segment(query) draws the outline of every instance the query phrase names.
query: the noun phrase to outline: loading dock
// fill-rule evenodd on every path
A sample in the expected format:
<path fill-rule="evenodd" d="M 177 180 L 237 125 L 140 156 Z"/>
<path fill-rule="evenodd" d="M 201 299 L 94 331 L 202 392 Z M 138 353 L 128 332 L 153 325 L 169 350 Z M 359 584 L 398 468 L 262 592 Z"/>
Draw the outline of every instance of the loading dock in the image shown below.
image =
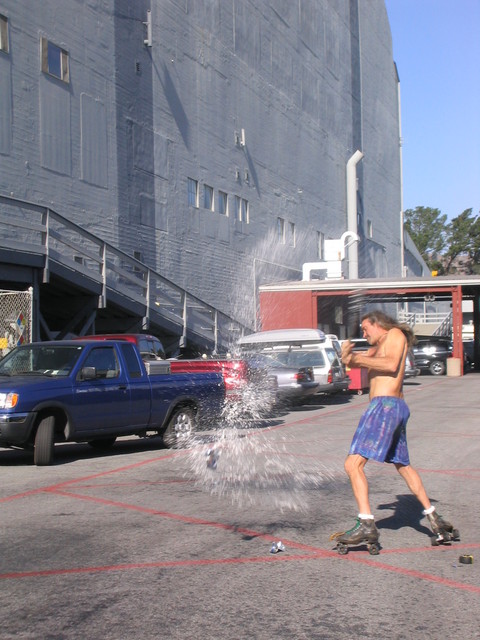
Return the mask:
<path fill-rule="evenodd" d="M 361 314 L 374 307 L 396 304 L 408 309 L 408 305 L 415 303 L 449 303 L 451 311 L 451 332 L 453 344 L 453 357 L 460 361 L 460 374 L 463 375 L 462 325 L 463 321 L 462 300 L 473 300 L 474 354 L 475 369 L 480 371 L 480 351 L 479 347 L 480 325 L 479 299 L 480 295 L 480 276 L 439 276 L 435 277 L 393 279 L 324 280 L 292 281 L 260 286 L 259 291 L 261 330 L 285 328 L 320 328 L 336 334 L 341 338 L 354 337 L 358 335 Z M 386 313 L 396 314 L 387 306 Z"/>

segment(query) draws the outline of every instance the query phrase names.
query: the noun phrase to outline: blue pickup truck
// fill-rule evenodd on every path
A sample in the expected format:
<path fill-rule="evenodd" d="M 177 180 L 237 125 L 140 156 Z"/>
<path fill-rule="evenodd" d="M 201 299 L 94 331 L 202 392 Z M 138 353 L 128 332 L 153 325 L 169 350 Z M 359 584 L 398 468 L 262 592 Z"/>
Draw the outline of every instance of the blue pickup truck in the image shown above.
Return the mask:
<path fill-rule="evenodd" d="M 219 417 L 226 395 L 221 373 L 171 373 L 168 361 L 144 363 L 135 344 L 124 341 L 87 341 L 72 340 L 34 343 L 17 347 L 0 361 L 0 447 L 32 449 L 35 465 L 49 465 L 53 463 L 55 442 L 87 442 L 95 449 L 109 449 L 119 436 L 134 435 L 145 437 L 161 435 L 166 445 L 172 447 L 183 446 L 201 422 Z"/>

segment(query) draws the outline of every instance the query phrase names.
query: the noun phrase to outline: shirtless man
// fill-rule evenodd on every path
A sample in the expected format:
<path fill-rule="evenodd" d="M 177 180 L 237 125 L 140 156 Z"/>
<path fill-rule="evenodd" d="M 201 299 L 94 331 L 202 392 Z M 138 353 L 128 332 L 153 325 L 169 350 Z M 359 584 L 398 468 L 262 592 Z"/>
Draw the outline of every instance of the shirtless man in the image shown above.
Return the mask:
<path fill-rule="evenodd" d="M 421 503 L 432 528 L 437 537 L 437 542 L 447 542 L 455 536 L 450 535 L 454 528 L 437 514 L 428 497 L 419 474 L 410 464 L 406 438 L 406 427 L 410 412 L 403 398 L 403 381 L 407 352 L 414 338 L 411 328 L 401 325 L 381 311 L 372 311 L 361 318 L 361 330 L 371 348 L 365 353 L 352 353 L 353 344 L 347 341 L 342 344 L 342 362 L 349 367 L 362 367 L 368 370 L 370 386 L 370 404 L 361 418 L 345 462 L 345 469 L 349 477 L 359 511 L 357 522 L 354 528 L 340 535 L 334 534 L 341 545 L 367 543 L 373 543 L 374 550 L 379 536 L 370 507 L 368 484 L 364 469 L 369 459 L 393 464 L 411 491 Z"/>

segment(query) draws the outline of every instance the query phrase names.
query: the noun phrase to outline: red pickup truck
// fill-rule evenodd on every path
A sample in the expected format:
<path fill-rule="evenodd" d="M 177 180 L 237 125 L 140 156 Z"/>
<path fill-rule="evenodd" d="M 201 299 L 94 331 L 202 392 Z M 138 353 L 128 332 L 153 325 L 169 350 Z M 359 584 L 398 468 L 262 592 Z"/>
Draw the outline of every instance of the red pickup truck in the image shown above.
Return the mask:
<path fill-rule="evenodd" d="M 230 358 L 200 358 L 196 359 L 189 359 L 169 360 L 171 371 L 173 373 L 219 373 L 223 375 L 227 401 L 239 402 L 244 399 L 244 393 L 250 383 L 254 382 L 258 384 L 258 379 L 252 381 L 252 376 L 258 377 L 258 372 L 251 372 L 245 360 Z M 147 334 L 98 334 L 85 336 L 82 339 L 99 340 L 105 340 L 109 339 L 124 340 L 134 343 L 139 350 L 144 361 L 159 359 L 165 359 L 165 353 L 162 343 L 157 337 Z M 276 389 L 277 383 L 276 377 L 272 376 L 263 382 L 273 393 Z"/>

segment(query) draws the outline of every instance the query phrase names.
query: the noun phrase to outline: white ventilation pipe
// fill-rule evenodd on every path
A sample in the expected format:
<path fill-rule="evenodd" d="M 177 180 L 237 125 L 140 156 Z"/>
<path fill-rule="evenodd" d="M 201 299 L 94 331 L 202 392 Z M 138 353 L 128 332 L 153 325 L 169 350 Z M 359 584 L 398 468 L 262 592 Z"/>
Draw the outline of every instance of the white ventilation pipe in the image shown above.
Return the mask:
<path fill-rule="evenodd" d="M 364 155 L 359 149 L 350 158 L 347 163 L 346 169 L 347 193 L 347 230 L 357 236 L 357 179 L 356 166 Z M 358 279 L 358 242 L 353 242 L 348 251 L 349 264 L 348 271 L 348 275 L 349 279 Z"/>
<path fill-rule="evenodd" d="M 345 257 L 345 250 L 353 244 L 359 242 L 360 238 L 357 234 L 351 231 L 345 231 L 342 235 L 340 239 L 325 240 L 325 261 L 304 263 L 302 271 L 302 278 L 305 282 L 311 280 L 311 271 L 316 270 L 327 270 L 326 279 L 337 279 L 343 277 L 342 270 L 342 262 Z M 350 236 L 351 241 L 345 242 Z"/>

